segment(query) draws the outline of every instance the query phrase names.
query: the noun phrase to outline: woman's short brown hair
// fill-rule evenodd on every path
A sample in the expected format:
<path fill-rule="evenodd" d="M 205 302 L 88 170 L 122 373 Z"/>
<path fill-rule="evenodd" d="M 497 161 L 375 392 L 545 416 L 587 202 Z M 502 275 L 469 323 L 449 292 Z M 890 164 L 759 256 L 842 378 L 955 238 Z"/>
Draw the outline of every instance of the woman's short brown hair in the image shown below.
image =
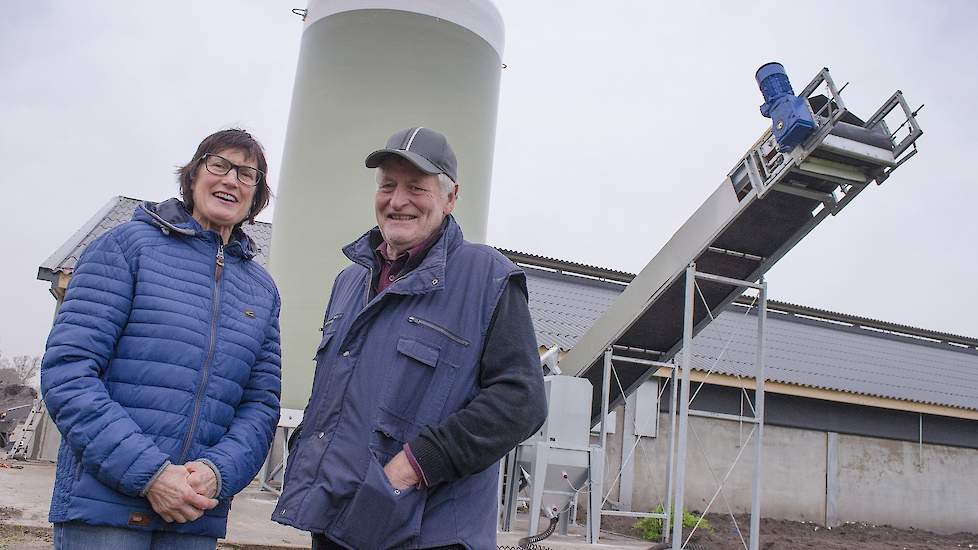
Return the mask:
<path fill-rule="evenodd" d="M 247 132 L 241 129 L 232 128 L 217 132 L 205 138 L 199 145 L 192 159 L 186 164 L 177 169 L 181 197 L 188 210 L 192 213 L 194 209 L 192 185 L 196 170 L 204 156 L 209 153 L 215 154 L 230 149 L 235 149 L 246 153 L 247 158 L 255 161 L 263 176 L 256 187 L 252 203 L 246 218 L 249 223 L 254 223 L 256 217 L 269 203 L 271 196 L 271 191 L 267 179 L 267 164 L 262 146 Z"/>

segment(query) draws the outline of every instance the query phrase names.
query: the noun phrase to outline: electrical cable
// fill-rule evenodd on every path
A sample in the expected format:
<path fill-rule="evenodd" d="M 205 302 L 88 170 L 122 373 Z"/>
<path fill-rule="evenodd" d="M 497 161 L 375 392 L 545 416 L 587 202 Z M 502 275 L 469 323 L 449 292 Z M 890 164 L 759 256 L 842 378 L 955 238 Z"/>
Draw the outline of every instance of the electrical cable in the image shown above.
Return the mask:
<path fill-rule="evenodd" d="M 574 486 L 571 482 L 569 478 L 570 477 L 564 477 L 565 480 L 571 488 L 576 493 L 578 493 L 589 485 L 590 483 L 589 481 L 585 481 L 585 483 L 579 488 Z"/>
<path fill-rule="evenodd" d="M 524 549 L 534 544 L 551 536 L 556 529 L 560 517 L 556 515 L 550 519 L 550 525 L 542 532 L 536 535 L 532 535 L 528 537 L 521 538 L 518 542 L 519 548 Z"/>

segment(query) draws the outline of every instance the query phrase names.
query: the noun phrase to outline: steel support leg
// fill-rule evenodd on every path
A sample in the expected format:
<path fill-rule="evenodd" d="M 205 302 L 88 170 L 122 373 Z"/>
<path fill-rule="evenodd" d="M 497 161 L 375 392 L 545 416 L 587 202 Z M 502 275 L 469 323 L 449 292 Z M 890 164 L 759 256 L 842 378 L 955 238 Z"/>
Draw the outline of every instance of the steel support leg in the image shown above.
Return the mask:
<path fill-rule="evenodd" d="M 637 462 L 637 440 L 640 436 L 636 435 L 636 414 L 637 392 L 625 397 L 623 429 L 621 435 L 619 487 L 619 510 L 632 511 L 632 501 L 635 472 L 635 466 Z"/>
<path fill-rule="evenodd" d="M 496 502 L 498 507 L 497 512 L 497 532 L 503 532 L 505 512 L 507 508 L 506 505 L 508 501 L 505 489 L 504 477 L 508 462 L 509 452 L 500 461 L 498 470 L 497 493 L 497 498 Z"/>
<path fill-rule="evenodd" d="M 559 514 L 559 518 L 557 530 L 557 533 L 564 536 L 567 536 L 569 531 L 569 518 L 571 511 L 569 507 Z"/>
<path fill-rule="evenodd" d="M 600 435 L 600 452 L 597 456 L 598 460 L 594 460 L 596 456 L 592 448 L 591 456 L 590 475 L 592 480 L 588 511 L 588 526 L 591 544 L 596 544 L 598 539 L 601 519 L 601 512 L 603 501 L 604 459 L 607 440 L 607 428 L 613 349 L 610 347 L 605 350 L 603 367 L 601 408 Z"/>
<path fill-rule="evenodd" d="M 671 373 L 670 384 L 671 388 L 671 399 L 669 411 L 670 417 L 670 427 L 669 452 L 667 460 L 667 486 L 666 501 L 664 507 L 666 518 L 663 522 L 663 533 L 662 542 L 666 542 L 670 540 L 671 525 L 668 519 L 672 508 L 672 503 L 674 495 L 675 462 L 674 457 L 676 444 L 677 426 L 677 412 L 679 377 L 679 371 L 674 367 Z"/>
<path fill-rule="evenodd" d="M 571 525 L 578 525 L 577 522 L 578 502 L 578 498 L 580 493 L 578 492 L 573 499 L 570 506 L 569 523 Z"/>
<path fill-rule="evenodd" d="M 520 473 L 518 463 L 518 456 L 520 452 L 520 446 L 518 446 L 506 455 L 507 479 L 504 490 L 504 510 L 502 527 L 502 531 L 507 532 L 512 532 L 512 522 L 516 515 L 519 489 Z"/>
<path fill-rule="evenodd" d="M 763 471 L 763 447 L 765 384 L 765 324 L 767 312 L 767 285 L 762 276 L 760 292 L 760 308 L 758 314 L 758 330 L 755 380 L 756 384 L 755 397 L 756 438 L 755 443 L 755 467 L 753 483 L 750 531 L 750 550 L 759 550 L 759 538 L 761 491 L 761 483 Z"/>
<path fill-rule="evenodd" d="M 683 542 L 682 528 L 687 442 L 690 373 L 692 364 L 692 338 L 695 301 L 695 286 L 696 270 L 695 263 L 690 263 L 686 270 L 683 346 L 681 367 L 682 377 L 679 400 L 679 418 L 678 447 L 676 459 L 676 477 L 674 485 L 675 497 L 672 512 L 673 518 L 672 550 L 681 550 Z"/>
<path fill-rule="evenodd" d="M 593 544 L 598 544 L 601 521 L 601 511 L 603 496 L 604 460 L 604 449 L 592 446 L 589 450 L 589 480 L 591 489 L 589 494 L 588 501 L 587 527 L 588 543 Z"/>
<path fill-rule="evenodd" d="M 535 457 L 530 474 L 531 476 L 531 497 L 529 509 L 529 535 L 534 535 L 539 533 L 539 524 L 540 514 L 542 507 L 542 499 L 544 491 L 547 472 L 548 456 L 549 446 L 544 442 L 540 441 L 535 446 Z"/>
<path fill-rule="evenodd" d="M 604 366 L 602 382 L 602 398 L 601 409 L 602 413 L 600 425 L 600 438 L 602 451 L 606 451 L 607 431 L 607 419 L 609 412 L 609 402 L 612 362 L 612 347 L 605 350 L 604 359 Z"/>

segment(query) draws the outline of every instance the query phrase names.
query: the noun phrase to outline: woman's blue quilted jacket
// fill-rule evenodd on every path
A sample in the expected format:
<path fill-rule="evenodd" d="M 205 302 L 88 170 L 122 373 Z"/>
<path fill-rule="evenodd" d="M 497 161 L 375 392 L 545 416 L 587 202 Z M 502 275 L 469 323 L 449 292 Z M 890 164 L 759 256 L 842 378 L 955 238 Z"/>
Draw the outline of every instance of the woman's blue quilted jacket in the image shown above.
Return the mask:
<path fill-rule="evenodd" d="M 224 537 L 231 497 L 250 483 L 265 459 L 279 416 L 280 377 L 279 294 L 269 274 L 253 260 L 254 244 L 238 229 L 222 248 L 217 233 L 203 230 L 176 198 L 159 204 L 146 203 L 137 208 L 132 221 L 116 227 L 92 242 L 79 259 L 50 335 L 42 365 L 41 384 L 46 407 L 63 436 L 49 518 L 54 523 L 77 520 L 86 523 Z M 143 493 L 167 463 L 180 464 L 194 460 L 207 461 L 219 474 L 219 505 L 194 522 L 167 525 L 151 508 Z"/>

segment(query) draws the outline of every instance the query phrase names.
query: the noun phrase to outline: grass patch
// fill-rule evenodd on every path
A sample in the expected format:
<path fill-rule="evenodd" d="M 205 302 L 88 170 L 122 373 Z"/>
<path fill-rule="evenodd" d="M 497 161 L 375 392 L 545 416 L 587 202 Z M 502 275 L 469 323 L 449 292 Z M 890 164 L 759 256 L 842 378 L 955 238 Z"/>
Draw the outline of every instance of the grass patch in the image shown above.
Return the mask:
<path fill-rule="evenodd" d="M 656 541 L 662 539 L 663 527 L 663 519 L 648 517 L 639 520 L 632 526 L 639 531 L 643 539 L 651 541 Z M 712 534 L 713 529 L 709 522 L 705 519 L 700 520 L 699 517 L 684 509 L 682 519 L 682 526 L 684 531 L 690 530 L 699 523 L 698 530 L 703 530 Z M 663 508 L 661 505 L 656 507 L 654 513 L 663 513 Z M 670 515 L 670 525 L 672 525 L 672 515 Z"/>

